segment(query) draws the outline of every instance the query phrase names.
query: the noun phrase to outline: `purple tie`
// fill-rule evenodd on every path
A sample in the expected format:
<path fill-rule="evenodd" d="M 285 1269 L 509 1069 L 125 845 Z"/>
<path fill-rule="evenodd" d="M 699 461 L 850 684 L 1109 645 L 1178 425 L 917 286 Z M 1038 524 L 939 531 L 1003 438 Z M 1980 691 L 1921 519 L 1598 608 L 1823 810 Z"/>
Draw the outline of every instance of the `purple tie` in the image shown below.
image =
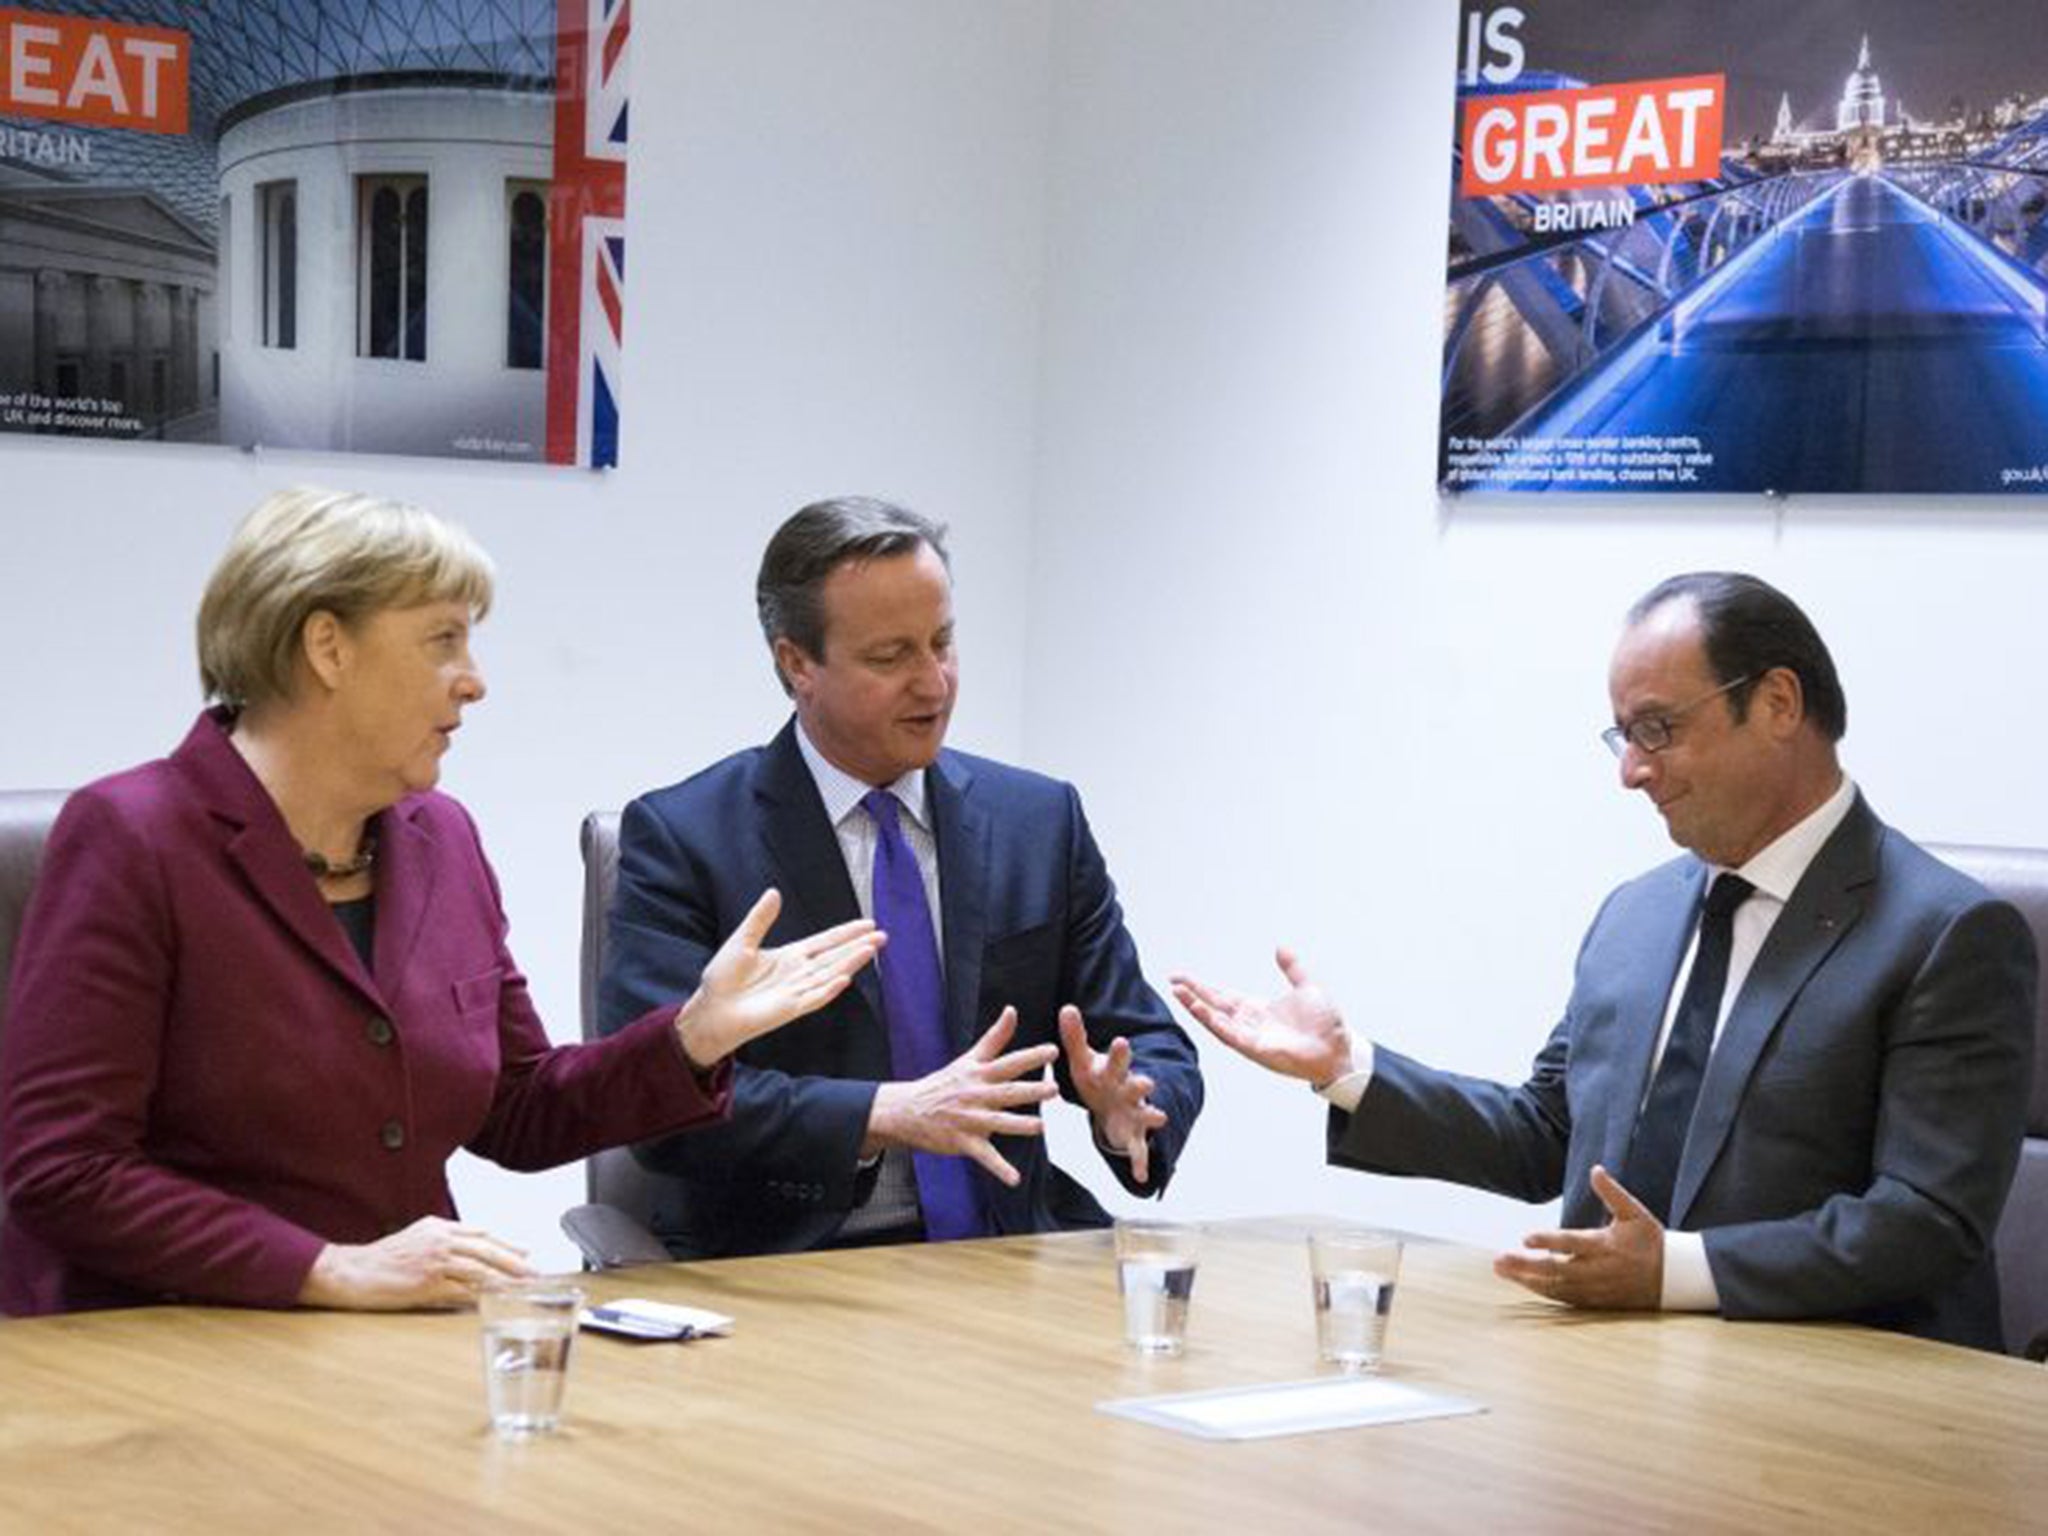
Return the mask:
<path fill-rule="evenodd" d="M 937 1070 L 954 1057 L 945 1025 L 944 989 L 930 908 L 919 867 L 901 831 L 898 801 L 886 790 L 871 790 L 860 802 L 877 829 L 872 888 L 872 916 L 889 940 L 877 962 L 895 1074 L 900 1079 L 916 1079 Z M 927 1238 L 938 1241 L 985 1235 L 987 1231 L 967 1159 L 919 1152 L 912 1156 Z"/>

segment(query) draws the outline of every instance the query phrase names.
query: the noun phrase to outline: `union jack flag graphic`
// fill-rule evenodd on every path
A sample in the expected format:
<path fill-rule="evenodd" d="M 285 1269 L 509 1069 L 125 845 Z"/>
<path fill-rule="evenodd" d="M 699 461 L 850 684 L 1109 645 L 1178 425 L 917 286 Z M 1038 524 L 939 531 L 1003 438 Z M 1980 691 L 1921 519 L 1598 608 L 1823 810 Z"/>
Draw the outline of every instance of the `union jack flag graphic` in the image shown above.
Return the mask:
<path fill-rule="evenodd" d="M 556 107 L 549 223 L 550 263 L 547 401 L 547 457 L 550 462 L 596 467 L 617 465 L 623 321 L 629 53 L 632 0 L 558 0 Z"/>

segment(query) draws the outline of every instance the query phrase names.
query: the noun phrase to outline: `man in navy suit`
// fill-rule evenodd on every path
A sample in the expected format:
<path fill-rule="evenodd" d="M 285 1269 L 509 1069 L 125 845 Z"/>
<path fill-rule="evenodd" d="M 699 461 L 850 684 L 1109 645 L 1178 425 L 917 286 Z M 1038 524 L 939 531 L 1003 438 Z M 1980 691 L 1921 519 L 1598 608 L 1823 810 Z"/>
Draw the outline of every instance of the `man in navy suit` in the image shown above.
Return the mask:
<path fill-rule="evenodd" d="M 888 502 L 845 497 L 804 507 L 776 532 L 763 557 L 756 593 L 763 631 L 796 716 L 773 740 L 637 800 L 626 809 L 599 1011 L 606 1031 L 645 1013 L 641 998 L 681 996 L 763 887 L 779 888 L 790 934 L 870 912 L 889 932 L 880 968 L 830 1006 L 736 1056 L 731 1118 L 714 1129 L 636 1148 L 644 1164 L 673 1177 L 656 1209 L 659 1233 L 680 1256 L 723 1255 L 1105 1225 L 1103 1207 L 1044 1155 L 1038 1105 L 1059 1095 L 1087 1110 L 1097 1146 L 1124 1189 L 1141 1196 L 1163 1191 L 1203 1099 L 1194 1046 L 1145 980 L 1107 872 L 1071 785 L 943 747 L 958 682 L 949 562 L 942 527 Z"/>
<path fill-rule="evenodd" d="M 1567 1010 L 1520 1087 L 1448 1074 L 1351 1036 L 1334 1004 L 1282 950 L 1289 990 L 1264 1002 L 1177 977 L 1177 995 L 1218 1036 L 1264 1066 L 1309 1081 L 1330 1104 L 1329 1159 L 1368 1171 L 1448 1179 L 1539 1202 L 1563 1196 L 1564 1230 L 1534 1233 L 1495 1269 L 1541 1295 L 1579 1307 L 1715 1310 L 1730 1318 L 1842 1317 L 1982 1348 L 2002 1346 L 1992 1239 L 2017 1161 L 2031 1067 L 2037 956 L 2020 914 L 1880 822 L 1836 761 L 1847 709 L 1833 663 L 1817 632 L 1790 599 L 1752 576 L 1705 572 L 1662 582 L 1633 607 L 1610 668 L 1613 747 L 1625 786 L 1648 795 L 1687 854 L 1612 892 L 1582 944 Z"/>

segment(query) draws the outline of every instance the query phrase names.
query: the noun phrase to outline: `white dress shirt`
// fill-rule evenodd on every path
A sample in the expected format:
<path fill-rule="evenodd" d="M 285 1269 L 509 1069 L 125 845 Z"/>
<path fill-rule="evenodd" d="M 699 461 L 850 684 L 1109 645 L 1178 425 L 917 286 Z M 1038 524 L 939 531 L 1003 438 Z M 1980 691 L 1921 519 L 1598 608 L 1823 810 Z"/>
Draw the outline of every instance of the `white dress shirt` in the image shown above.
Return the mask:
<path fill-rule="evenodd" d="M 1734 871 L 1755 888 L 1733 915 L 1729 966 L 1715 1028 L 1722 1026 L 1771 930 L 1817 854 L 1847 816 L 1855 798 L 1855 786 L 1845 773 L 1835 791 L 1816 809 Z M 1719 1301 L 1701 1233 L 1666 1229 L 1661 1305 L 1666 1310 L 1718 1311 Z M 1315 1090 L 1321 1097 L 1346 1113 L 1356 1111 L 1371 1080 L 1374 1058 L 1372 1041 L 1359 1040 L 1353 1072 Z M 1697 925 L 1668 997 L 1645 1094 L 1653 1080 L 1691 971 L 1698 941 Z M 1720 866 L 1708 865 L 1707 884 L 1726 870 Z"/>
<path fill-rule="evenodd" d="M 839 843 L 862 916 L 873 919 L 872 878 L 878 834 L 873 820 L 860 805 L 872 786 L 829 763 L 798 723 L 797 732 L 798 747 L 815 781 Z M 899 822 L 924 884 L 943 975 L 943 935 L 936 842 L 930 825 L 924 770 L 916 768 L 884 787 L 900 804 Z"/>

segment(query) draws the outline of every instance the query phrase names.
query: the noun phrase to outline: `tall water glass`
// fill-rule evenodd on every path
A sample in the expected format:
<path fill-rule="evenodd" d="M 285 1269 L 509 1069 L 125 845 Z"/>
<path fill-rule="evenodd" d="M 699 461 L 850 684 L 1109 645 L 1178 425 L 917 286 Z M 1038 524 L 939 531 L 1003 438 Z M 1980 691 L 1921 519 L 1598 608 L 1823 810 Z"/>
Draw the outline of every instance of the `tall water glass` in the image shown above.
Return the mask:
<path fill-rule="evenodd" d="M 1199 1255 L 1200 1228 L 1149 1219 L 1118 1219 L 1114 1225 L 1120 1288 L 1123 1299 L 1126 1339 L 1133 1348 L 1149 1354 L 1180 1354 L 1184 1348 L 1187 1316 Z"/>

